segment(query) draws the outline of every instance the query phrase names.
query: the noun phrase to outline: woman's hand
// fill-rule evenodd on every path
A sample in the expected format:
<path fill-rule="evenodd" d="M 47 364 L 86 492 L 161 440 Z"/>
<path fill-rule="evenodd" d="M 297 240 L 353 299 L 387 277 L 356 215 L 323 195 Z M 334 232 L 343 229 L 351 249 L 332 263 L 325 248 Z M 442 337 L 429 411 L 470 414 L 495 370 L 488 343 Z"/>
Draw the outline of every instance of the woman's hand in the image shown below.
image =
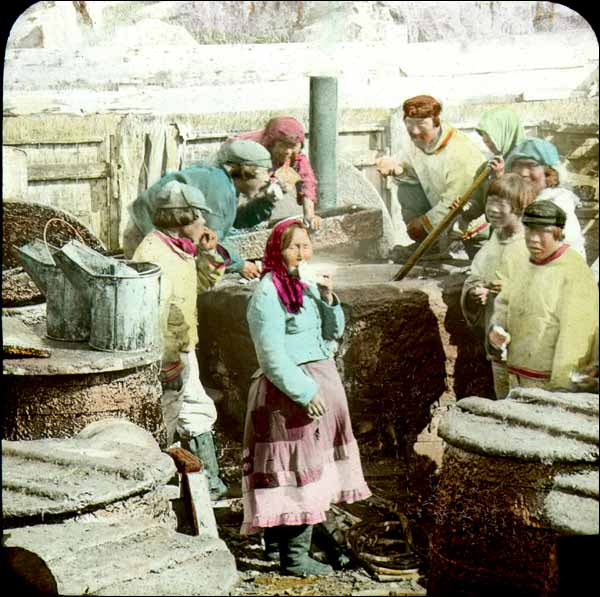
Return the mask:
<path fill-rule="evenodd" d="M 321 299 L 331 305 L 333 301 L 333 284 L 331 276 L 328 274 L 322 274 L 319 278 L 317 282 L 317 287 L 320 293 Z"/>
<path fill-rule="evenodd" d="M 240 270 L 240 275 L 244 278 L 249 280 L 257 278 L 260 276 L 260 270 L 258 266 L 254 263 L 250 261 L 245 261 L 244 265 L 241 271 Z"/>
<path fill-rule="evenodd" d="M 317 393 L 313 399 L 309 403 L 307 407 L 308 414 L 311 418 L 315 419 L 319 418 L 325 414 L 327 410 L 326 406 L 324 402 L 318 393 Z"/>
<path fill-rule="evenodd" d="M 205 227 L 203 233 L 200 238 L 199 245 L 203 250 L 208 251 L 214 249 L 217 245 L 217 236 L 215 231 L 209 228 Z"/>

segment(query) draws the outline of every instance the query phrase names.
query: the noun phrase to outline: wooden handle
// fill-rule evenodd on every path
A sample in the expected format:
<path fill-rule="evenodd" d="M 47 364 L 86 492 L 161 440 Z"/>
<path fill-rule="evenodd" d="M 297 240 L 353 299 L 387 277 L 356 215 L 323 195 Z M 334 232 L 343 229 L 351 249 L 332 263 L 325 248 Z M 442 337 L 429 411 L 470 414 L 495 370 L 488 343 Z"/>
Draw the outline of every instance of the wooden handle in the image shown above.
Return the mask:
<path fill-rule="evenodd" d="M 465 193 L 460 198 L 455 208 L 450 210 L 439 224 L 432 229 L 428 235 L 418 247 L 415 252 L 392 279 L 392 281 L 400 281 L 407 275 L 421 257 L 431 246 L 448 226 L 467 202 L 475 191 L 487 177 L 491 171 L 489 164 L 472 183 Z"/>

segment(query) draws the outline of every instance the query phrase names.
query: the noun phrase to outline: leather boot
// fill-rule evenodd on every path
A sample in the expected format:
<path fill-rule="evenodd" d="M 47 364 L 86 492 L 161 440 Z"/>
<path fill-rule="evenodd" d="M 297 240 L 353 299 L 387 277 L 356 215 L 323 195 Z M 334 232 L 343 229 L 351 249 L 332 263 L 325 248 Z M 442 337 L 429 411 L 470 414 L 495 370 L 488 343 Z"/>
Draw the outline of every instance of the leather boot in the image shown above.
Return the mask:
<path fill-rule="evenodd" d="M 264 534 L 263 536 L 265 545 L 264 554 L 266 560 L 274 562 L 280 561 L 280 549 L 279 545 L 280 537 L 280 527 L 268 527 L 264 529 Z"/>
<path fill-rule="evenodd" d="M 211 432 L 207 432 L 194 437 L 189 442 L 189 450 L 201 460 L 207 475 L 211 500 L 215 501 L 222 497 L 227 493 L 228 489 L 227 485 L 219 478 L 219 468 L 215 452 L 214 440 Z"/>
<path fill-rule="evenodd" d="M 310 557 L 309 552 L 312 536 L 312 525 L 296 525 L 292 526 L 280 526 L 280 562 L 281 574 L 295 576 L 325 576 L 333 574 L 333 570 L 331 566 L 319 562 Z"/>

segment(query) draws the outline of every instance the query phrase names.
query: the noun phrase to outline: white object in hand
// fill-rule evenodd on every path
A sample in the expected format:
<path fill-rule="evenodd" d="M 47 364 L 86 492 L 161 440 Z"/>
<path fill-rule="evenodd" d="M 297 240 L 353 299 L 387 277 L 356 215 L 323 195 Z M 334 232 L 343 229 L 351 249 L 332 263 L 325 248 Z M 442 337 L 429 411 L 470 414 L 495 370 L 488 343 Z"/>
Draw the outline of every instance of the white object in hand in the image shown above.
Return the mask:
<path fill-rule="evenodd" d="M 493 331 L 502 336 L 503 336 L 504 340 L 503 344 L 499 346 L 501 353 L 500 357 L 502 361 L 507 361 L 507 347 L 511 340 L 511 336 L 505 329 L 498 325 L 491 326 Z"/>
<path fill-rule="evenodd" d="M 267 187 L 264 192 L 264 194 L 272 204 L 279 202 L 283 197 L 283 192 L 280 185 L 276 182 L 271 181 Z"/>
<path fill-rule="evenodd" d="M 320 268 L 319 266 L 308 262 L 302 261 L 298 266 L 298 277 L 303 281 L 310 284 L 322 284 L 324 281 L 324 276 L 332 277 L 329 270 L 325 271 L 322 266 Z"/>

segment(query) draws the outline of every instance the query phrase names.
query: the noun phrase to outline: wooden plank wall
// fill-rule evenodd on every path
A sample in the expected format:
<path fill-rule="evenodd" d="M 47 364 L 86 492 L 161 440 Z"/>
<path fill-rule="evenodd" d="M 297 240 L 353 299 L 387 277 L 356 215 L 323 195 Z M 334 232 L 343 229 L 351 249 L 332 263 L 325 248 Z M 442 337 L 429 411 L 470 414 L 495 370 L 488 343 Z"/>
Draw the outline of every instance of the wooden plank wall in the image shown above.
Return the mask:
<path fill-rule="evenodd" d="M 28 200 L 63 209 L 82 221 L 113 251 L 118 251 L 127 216 L 127 208 L 137 195 L 168 170 L 206 159 L 215 154 L 222 142 L 237 130 L 210 131 L 210 127 L 186 125 L 184 138 L 175 118 L 149 115 L 43 115 L 4 117 L 3 145 L 23 150 L 27 156 Z M 386 189 L 374 166 L 375 159 L 384 153 L 387 135 L 385 126 L 378 122 L 373 124 L 350 124 L 340 129 L 339 157 L 350 161 L 384 194 Z M 231 126 L 235 128 L 235 117 L 229 115 Z M 268 118 L 260 117 L 255 128 Z"/>

